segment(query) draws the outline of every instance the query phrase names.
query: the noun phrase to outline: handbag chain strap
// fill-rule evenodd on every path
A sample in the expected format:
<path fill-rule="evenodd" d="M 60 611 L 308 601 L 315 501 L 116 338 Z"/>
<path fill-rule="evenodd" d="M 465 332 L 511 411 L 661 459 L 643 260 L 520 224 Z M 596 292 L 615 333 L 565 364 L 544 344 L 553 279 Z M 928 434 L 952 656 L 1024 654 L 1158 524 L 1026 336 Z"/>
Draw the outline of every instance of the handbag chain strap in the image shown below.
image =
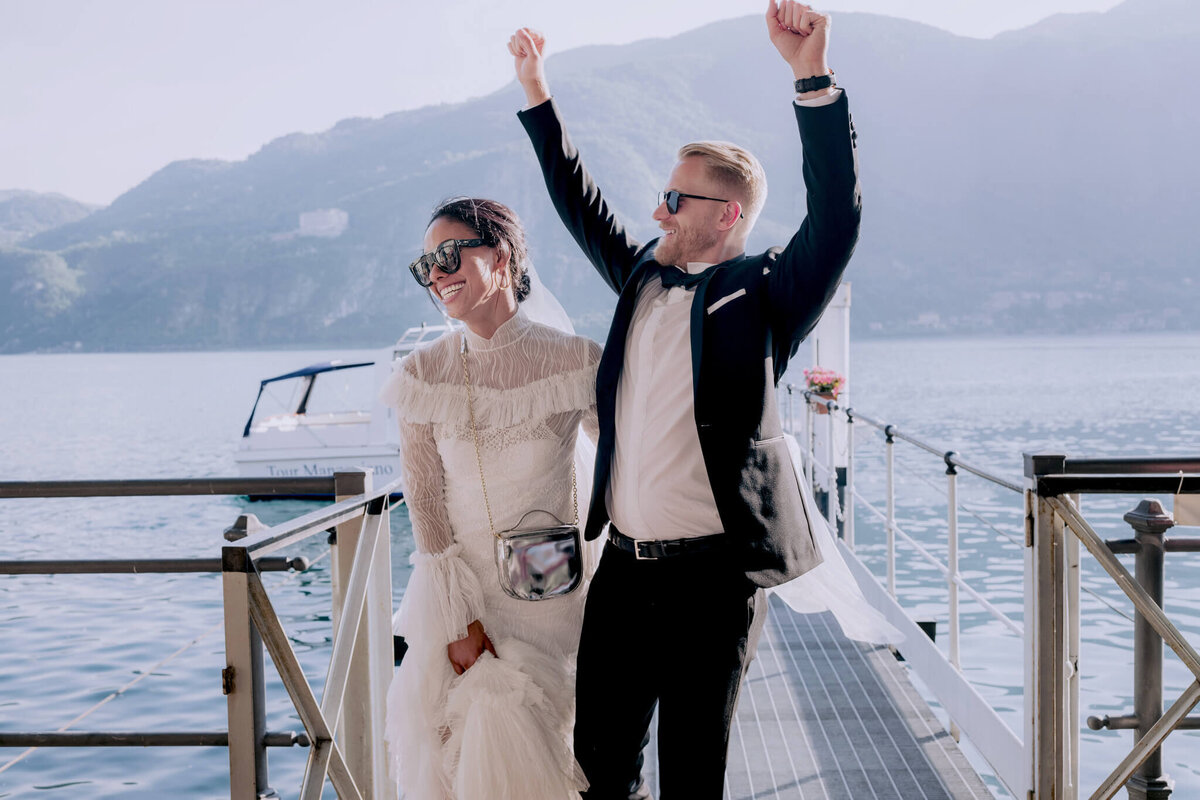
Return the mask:
<path fill-rule="evenodd" d="M 470 378 L 466 356 L 467 350 L 467 340 L 464 333 L 460 350 L 464 381 L 467 393 L 469 417 L 485 507 L 489 522 L 489 526 L 494 537 L 498 539 L 502 538 L 496 531 L 489 501 L 484 474 L 476 422 L 473 406 L 472 384 Z M 575 519 L 573 524 L 578 525 L 579 518 L 576 473 L 574 462 L 572 460 L 571 473 L 571 485 Z"/>

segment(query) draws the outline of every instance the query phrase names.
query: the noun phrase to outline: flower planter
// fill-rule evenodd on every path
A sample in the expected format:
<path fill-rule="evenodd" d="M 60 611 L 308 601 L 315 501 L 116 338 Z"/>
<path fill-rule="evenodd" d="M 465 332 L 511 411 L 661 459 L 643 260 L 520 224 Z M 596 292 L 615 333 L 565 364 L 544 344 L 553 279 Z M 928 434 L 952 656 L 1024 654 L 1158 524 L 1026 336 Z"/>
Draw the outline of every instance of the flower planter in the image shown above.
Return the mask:
<path fill-rule="evenodd" d="M 836 398 L 833 392 L 813 392 L 814 395 L 825 400 L 835 400 Z M 827 407 L 822 404 L 814 404 L 813 407 L 815 413 L 825 415 L 829 413 Z"/>

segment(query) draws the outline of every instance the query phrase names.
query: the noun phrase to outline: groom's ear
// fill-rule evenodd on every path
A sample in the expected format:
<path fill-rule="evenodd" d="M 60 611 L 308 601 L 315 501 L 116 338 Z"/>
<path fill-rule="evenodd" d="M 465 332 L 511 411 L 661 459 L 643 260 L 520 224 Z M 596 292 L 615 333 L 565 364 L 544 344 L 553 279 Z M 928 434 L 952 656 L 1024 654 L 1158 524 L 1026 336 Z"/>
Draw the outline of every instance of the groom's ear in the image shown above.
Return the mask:
<path fill-rule="evenodd" d="M 721 230 L 730 230 L 743 216 L 742 204 L 738 201 L 730 201 L 725 204 L 724 210 L 719 220 L 718 225 Z"/>

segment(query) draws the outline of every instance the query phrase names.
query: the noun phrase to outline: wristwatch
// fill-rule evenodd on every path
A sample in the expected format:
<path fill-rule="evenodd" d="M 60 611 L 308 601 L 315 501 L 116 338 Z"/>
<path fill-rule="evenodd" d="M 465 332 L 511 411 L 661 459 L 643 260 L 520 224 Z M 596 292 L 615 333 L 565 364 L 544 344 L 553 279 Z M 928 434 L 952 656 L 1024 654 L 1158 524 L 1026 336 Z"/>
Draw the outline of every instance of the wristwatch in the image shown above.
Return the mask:
<path fill-rule="evenodd" d="M 797 94 L 810 92 L 836 86 L 833 69 L 826 74 L 794 80 L 794 87 Z"/>

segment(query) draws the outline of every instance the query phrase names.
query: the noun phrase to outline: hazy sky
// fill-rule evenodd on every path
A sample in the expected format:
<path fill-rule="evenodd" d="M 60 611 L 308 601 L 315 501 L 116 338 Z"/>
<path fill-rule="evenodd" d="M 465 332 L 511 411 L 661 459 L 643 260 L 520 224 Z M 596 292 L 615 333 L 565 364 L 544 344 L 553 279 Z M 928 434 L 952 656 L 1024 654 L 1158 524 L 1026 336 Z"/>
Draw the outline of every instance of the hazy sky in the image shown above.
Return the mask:
<path fill-rule="evenodd" d="M 0 183 L 0 188 L 59 192 L 83 201 L 105 204 L 173 160 L 188 158 L 243 159 L 269 140 L 294 131 L 316 132 L 350 116 L 380 117 L 388 112 L 487 94 L 510 81 L 512 66 L 503 44 L 516 27 L 529 24 L 545 31 L 552 52 L 592 43 L 623 43 L 643 38 L 669 36 L 718 20 L 764 12 L 766 0 L 601 0 L 589 3 L 542 0 L 427 0 L 0 0 Z M 922 21 L 962 35 L 984 37 L 1032 23 L 1055 12 L 1107 11 L 1118 0 L 830 0 L 823 9 L 867 11 Z M 830 59 L 836 64 L 836 21 Z"/>

